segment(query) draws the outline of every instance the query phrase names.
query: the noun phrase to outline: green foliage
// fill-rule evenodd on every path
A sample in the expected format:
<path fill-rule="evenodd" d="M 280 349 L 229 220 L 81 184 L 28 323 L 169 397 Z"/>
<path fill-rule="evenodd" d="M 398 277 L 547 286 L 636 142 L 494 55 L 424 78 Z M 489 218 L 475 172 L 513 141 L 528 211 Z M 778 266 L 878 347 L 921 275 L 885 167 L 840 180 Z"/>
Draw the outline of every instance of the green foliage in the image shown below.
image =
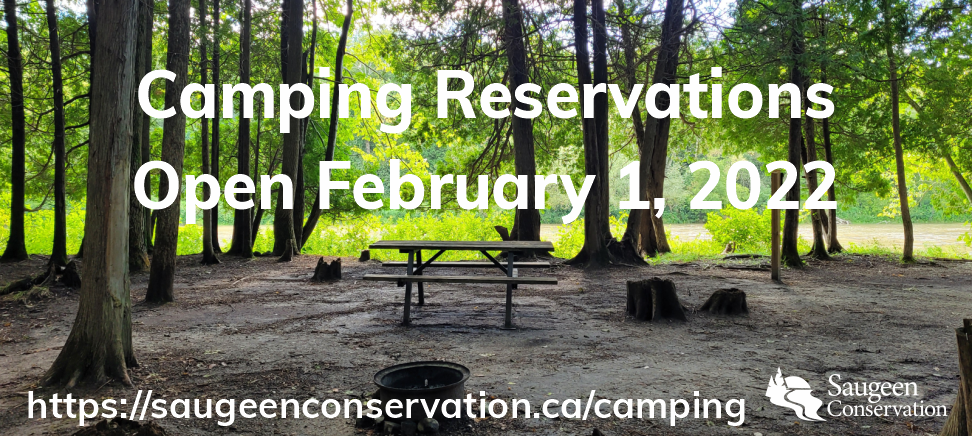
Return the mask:
<path fill-rule="evenodd" d="M 584 219 L 578 219 L 570 223 L 559 227 L 554 243 L 555 247 L 555 252 L 558 257 L 571 258 L 580 252 L 584 244 Z"/>
<path fill-rule="evenodd" d="M 25 213 L 25 231 L 27 252 L 31 254 L 50 254 L 53 249 L 54 219 L 54 209 L 42 209 L 35 212 Z M 76 253 L 80 246 L 84 231 L 84 200 L 75 202 L 68 201 L 66 220 L 67 242 L 67 252 L 71 254 Z M 5 246 L 9 235 L 10 209 L 10 190 L 0 193 L 0 247 Z"/>
<path fill-rule="evenodd" d="M 705 226 L 715 242 L 723 246 L 734 241 L 737 250 L 746 251 L 760 250 L 768 247 L 771 240 L 771 213 L 759 213 L 752 209 L 741 210 L 729 207 L 717 212 L 709 212 Z"/>
<path fill-rule="evenodd" d="M 966 243 L 966 245 L 972 247 L 972 228 L 971 229 L 970 227 L 970 231 L 959 237 L 959 241 L 962 241 Z M 966 224 L 968 224 L 972 227 L 972 222 L 970 222 Z"/>
<path fill-rule="evenodd" d="M 183 255 L 198 254 L 202 252 L 203 248 L 203 227 L 199 224 L 191 224 L 179 227 L 177 247 L 177 255 Z"/>

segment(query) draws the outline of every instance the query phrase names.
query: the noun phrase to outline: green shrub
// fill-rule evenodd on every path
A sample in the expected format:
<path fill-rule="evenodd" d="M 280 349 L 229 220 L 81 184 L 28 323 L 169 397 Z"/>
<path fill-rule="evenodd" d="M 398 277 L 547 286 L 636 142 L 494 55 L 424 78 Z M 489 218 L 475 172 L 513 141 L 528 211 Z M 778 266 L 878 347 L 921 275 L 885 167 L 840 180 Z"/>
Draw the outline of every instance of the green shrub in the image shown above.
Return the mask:
<path fill-rule="evenodd" d="M 723 246 L 732 242 L 736 243 L 736 249 L 746 251 L 756 251 L 765 249 L 771 241 L 771 214 L 767 213 L 761 214 L 752 209 L 742 210 L 730 207 L 717 212 L 711 212 L 707 214 L 707 221 L 704 227 L 711 234 L 714 241 Z"/>
<path fill-rule="evenodd" d="M 584 243 L 584 219 L 578 219 L 570 223 L 559 227 L 554 242 L 556 256 L 568 259 L 572 258 L 582 250 Z"/>
<path fill-rule="evenodd" d="M 179 227 L 177 246 L 177 255 L 183 255 L 198 254 L 202 252 L 203 248 L 203 229 L 202 225 L 196 224 L 190 224 Z"/>

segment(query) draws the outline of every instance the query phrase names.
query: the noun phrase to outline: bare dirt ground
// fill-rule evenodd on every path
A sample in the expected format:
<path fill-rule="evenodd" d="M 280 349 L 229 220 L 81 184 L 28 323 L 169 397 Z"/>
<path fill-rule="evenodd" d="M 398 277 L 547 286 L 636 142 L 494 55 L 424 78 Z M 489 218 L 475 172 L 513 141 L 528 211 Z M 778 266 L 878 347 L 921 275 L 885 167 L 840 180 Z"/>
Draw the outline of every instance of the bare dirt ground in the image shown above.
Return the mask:
<path fill-rule="evenodd" d="M 918 396 L 881 399 L 881 405 L 952 405 L 959 382 L 954 328 L 972 315 L 972 263 L 939 261 L 905 266 L 892 259 L 845 255 L 832 262 L 810 262 L 804 270 L 784 270 L 784 284 L 771 283 L 768 272 L 727 268 L 736 265 L 755 265 L 760 260 L 617 268 L 591 272 L 560 265 L 549 271 L 521 271 L 521 275 L 550 274 L 561 280 L 558 286 L 523 286 L 514 294 L 516 331 L 502 331 L 503 290 L 494 285 L 428 285 L 426 307 L 413 306 L 413 326 L 400 327 L 403 292 L 393 284 L 361 281 L 365 273 L 390 272 L 376 263 L 344 259 L 344 280 L 329 285 L 309 282 L 317 257 L 305 256 L 286 264 L 267 258 L 244 261 L 223 255 L 221 265 L 201 266 L 197 255 L 179 258 L 175 303 L 159 306 L 141 304 L 149 275 L 137 274 L 132 277 L 134 346 L 141 366 L 132 370 L 133 389 L 113 384 L 74 394 L 90 398 L 133 398 L 137 389 L 153 389 L 153 398 L 277 398 L 347 398 L 371 395 L 373 373 L 387 366 L 414 360 L 448 360 L 468 366 L 474 374 L 466 384 L 468 392 L 531 400 L 536 408 L 546 399 L 588 398 L 592 389 L 602 398 L 692 399 L 695 390 L 701 398 L 746 399 L 746 422 L 741 428 L 727 426 L 727 419 L 681 419 L 672 427 L 667 419 L 489 419 L 465 422 L 455 433 L 474 435 L 523 434 L 589 435 L 596 426 L 607 435 L 904 435 L 938 433 L 945 417 L 834 417 L 827 414 L 829 377 L 837 372 L 844 381 L 915 382 Z M 51 297 L 26 304 L 8 299 L 0 302 L 0 435 L 70 434 L 78 430 L 76 420 L 27 419 L 27 393 L 53 361 L 71 328 L 78 302 L 78 292 L 55 285 Z M 169 419 L 157 421 L 169 434 L 338 435 L 368 434 L 346 419 L 237 419 L 230 428 L 217 426 L 216 419 Z M 625 281 L 656 276 L 673 280 L 688 312 L 688 322 L 638 322 L 625 317 Z M 820 411 L 826 422 L 800 422 L 791 410 L 771 405 L 764 393 L 776 370 L 806 379 L 824 404 Z M 748 292 L 749 317 L 724 317 L 694 312 L 714 290 L 732 287 Z M 37 255 L 31 262 L 0 266 L 0 285 L 42 271 L 46 258 Z M 868 404 L 863 398 L 838 398 L 846 404 Z"/>

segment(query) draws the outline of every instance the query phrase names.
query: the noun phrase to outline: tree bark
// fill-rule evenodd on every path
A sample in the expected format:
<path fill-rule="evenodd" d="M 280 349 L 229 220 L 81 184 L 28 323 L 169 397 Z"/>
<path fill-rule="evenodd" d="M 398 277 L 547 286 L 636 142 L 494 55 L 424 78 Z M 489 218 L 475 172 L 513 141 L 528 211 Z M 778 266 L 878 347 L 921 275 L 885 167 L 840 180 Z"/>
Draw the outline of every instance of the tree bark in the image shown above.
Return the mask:
<path fill-rule="evenodd" d="M 947 149 L 943 149 L 942 152 L 948 166 L 970 203 L 972 206 L 972 188 L 954 161 L 950 153 Z"/>
<path fill-rule="evenodd" d="M 306 243 L 303 237 L 305 224 L 304 218 L 305 214 L 305 188 L 304 163 L 306 139 L 306 133 L 310 123 L 310 117 L 303 119 L 301 125 L 300 147 L 298 169 L 298 179 L 295 203 L 294 220 L 296 241 L 299 245 L 298 253 Z M 314 89 L 314 80 L 316 68 L 315 64 L 318 29 L 318 17 L 317 0 L 312 0 L 312 33 L 309 52 L 305 57 L 304 64 L 305 68 L 302 72 L 302 80 L 309 88 Z"/>
<path fill-rule="evenodd" d="M 663 197 L 668 143 L 671 120 L 667 118 L 657 119 L 649 115 L 638 138 L 640 155 L 639 170 L 640 177 L 639 200 L 648 201 Z M 671 0 L 667 2 L 662 24 L 662 33 L 652 83 L 674 84 L 677 78 L 676 73 L 679 59 L 680 35 L 683 29 L 684 9 L 684 0 Z M 653 210 L 631 210 L 622 242 L 636 249 L 640 254 L 653 256 L 658 252 L 671 252 L 665 233 L 663 219 L 654 216 Z M 629 87 L 638 82 L 634 76 L 634 67 L 635 59 L 633 45 L 627 44 L 625 48 L 626 63 L 630 64 Z M 671 103 L 668 94 L 662 93 L 657 96 L 656 107 L 664 109 L 669 107 Z M 641 124 L 641 111 L 635 111 L 634 117 L 636 131 Z M 623 24 L 622 33 L 623 38 L 627 26 Z"/>
<path fill-rule="evenodd" d="M 146 294 L 146 302 L 170 302 L 174 300 L 173 288 L 180 216 L 180 202 L 176 201 L 169 207 L 159 211 L 155 249 L 152 260 L 149 283 Z M 176 74 L 176 81 L 166 82 L 165 102 L 167 107 L 177 107 L 183 90 L 187 82 L 190 45 L 190 0 L 169 0 L 169 19 L 167 43 L 167 58 L 166 69 Z M 163 121 L 162 160 L 171 165 L 175 171 L 178 179 L 172 182 L 174 186 L 180 186 L 182 177 L 185 145 L 186 115 L 177 109 L 176 114 Z"/>
<path fill-rule="evenodd" d="M 790 71 L 790 82 L 801 86 L 805 81 L 804 66 L 800 59 L 804 53 L 804 46 L 802 0 L 792 0 L 792 12 L 794 16 L 794 21 L 791 25 L 790 46 L 790 61 L 788 67 Z M 784 264 L 791 267 L 799 267 L 803 265 L 798 249 L 799 209 L 786 209 L 784 215 L 784 222 L 781 249 L 781 259 Z M 801 168 L 802 151 L 801 146 L 803 133 L 802 128 L 802 117 L 790 118 L 789 124 L 788 147 L 788 161 L 796 168 Z M 786 196 L 786 200 L 799 202 L 801 198 L 801 184 L 799 175 L 793 175 L 796 181 Z M 802 95 L 790 97 L 802 99 Z"/>
<path fill-rule="evenodd" d="M 346 0 L 347 15 L 344 20 L 335 56 L 334 83 L 331 102 L 327 143 L 325 150 L 325 161 L 333 161 L 335 152 L 338 123 L 337 110 L 339 102 L 339 94 L 336 90 L 338 84 L 343 82 L 343 59 L 345 54 L 349 30 L 354 12 L 352 0 Z M 315 199 L 308 218 L 302 230 L 301 245 L 305 244 L 312 234 L 318 222 L 322 212 L 319 194 Z"/>
<path fill-rule="evenodd" d="M 213 82 L 215 86 L 215 100 L 218 105 L 221 100 L 220 57 L 221 46 L 220 41 L 220 0 L 213 0 L 213 31 L 212 35 L 213 39 L 213 53 L 212 64 Z M 212 155 L 211 166 L 211 174 L 218 180 L 220 180 L 220 116 L 217 116 L 212 119 L 212 146 L 211 151 Z M 222 253 L 220 246 L 218 233 L 219 219 L 219 203 L 210 210 L 210 236 L 214 253 Z"/>
<path fill-rule="evenodd" d="M 897 184 L 904 235 L 902 260 L 906 262 L 914 261 L 913 252 L 914 236 L 912 219 L 910 213 L 907 184 L 900 128 L 899 99 L 899 93 L 897 71 L 897 62 L 893 50 L 890 36 L 888 36 L 885 48 L 888 57 L 890 80 L 892 126 L 893 142 L 895 155 Z M 891 32 L 890 14 L 888 2 L 883 2 L 884 6 L 885 32 Z"/>
<path fill-rule="evenodd" d="M 301 64 L 303 33 L 303 0 L 283 0 L 285 9 L 283 30 L 286 35 L 287 43 L 285 55 L 286 63 L 282 65 L 284 73 L 284 80 L 287 84 L 294 85 L 301 82 Z M 293 210 L 284 208 L 284 190 L 281 189 L 278 194 L 276 210 L 274 220 L 274 255 L 282 255 L 287 249 L 287 242 L 294 243 L 296 238 L 293 217 Z M 286 175 L 292 181 L 296 181 L 298 171 L 301 124 L 301 120 L 293 117 L 290 121 L 290 132 L 284 134 L 282 166 L 282 174 Z M 299 107 L 298 96 L 294 95 L 291 102 L 291 107 Z M 291 245 L 291 249 L 297 249 Z"/>
<path fill-rule="evenodd" d="M 828 223 L 827 242 L 828 252 L 832 254 L 842 252 L 843 248 L 838 239 L 837 234 L 838 223 L 837 225 L 836 209 L 832 209 L 828 211 Z M 825 156 L 826 161 L 832 166 L 834 165 L 829 118 L 822 119 L 822 131 Z M 835 184 L 831 184 L 828 190 L 828 201 L 836 201 L 835 188 Z M 826 77 L 822 80 L 826 83 Z"/>
<path fill-rule="evenodd" d="M 138 46 L 137 52 L 147 71 L 152 67 L 152 51 L 155 5 L 155 0 L 141 0 L 144 7 L 140 7 Z M 151 117 L 146 113 L 135 113 L 141 118 L 141 166 L 151 160 Z M 143 209 L 143 235 L 146 254 L 151 254 L 153 250 L 153 238 L 152 213 L 147 209 Z M 151 178 L 146 176 L 144 188 L 146 193 L 152 192 Z"/>
<path fill-rule="evenodd" d="M 526 175 L 528 179 L 527 209 L 517 210 L 515 219 L 516 239 L 523 241 L 540 241 L 540 215 L 536 205 L 534 192 L 536 188 L 535 183 L 536 165 L 533 126 L 532 120 L 511 115 L 513 145 L 514 151 L 514 165 L 516 175 Z M 523 30 L 524 22 L 523 10 L 518 0 L 503 0 L 504 40 L 507 56 L 509 84 L 512 90 L 523 84 L 529 83 L 525 37 Z M 529 105 L 519 101 L 513 106 L 517 109 L 529 110 Z"/>
<path fill-rule="evenodd" d="M 54 134 L 53 149 L 55 168 L 54 188 L 55 206 L 53 248 L 50 263 L 57 266 L 63 266 L 67 264 L 66 237 L 65 143 L 65 125 L 62 70 L 60 45 L 57 18 L 57 11 L 53 0 L 46 0 L 46 14 L 49 36 L 49 44 L 51 55 L 51 65 L 53 96 Z"/>
<path fill-rule="evenodd" d="M 91 132 L 88 159 L 87 199 L 85 233 L 88 237 L 88 255 L 84 263 L 78 313 L 68 339 L 51 367 L 43 377 L 42 384 L 50 386 L 72 387 L 78 384 L 97 386 L 112 378 L 130 386 L 128 368 L 138 365 L 132 348 L 131 331 L 131 299 L 129 285 L 127 252 L 128 248 L 128 221 L 133 107 L 134 63 L 137 6 L 135 0 L 104 0 L 104 12 L 99 18 L 99 32 L 95 42 L 100 60 L 92 65 L 94 81 L 91 85 Z"/>
<path fill-rule="evenodd" d="M 4 0 L 7 40 L 7 66 L 10 84 L 11 126 L 11 212 L 8 241 L 4 252 L 0 258 L 0 262 L 13 262 L 27 260 L 29 256 L 26 249 L 25 224 L 25 149 L 26 142 L 25 129 L 25 116 L 23 86 L 23 65 L 18 33 L 19 29 L 16 0 Z"/>
<path fill-rule="evenodd" d="M 134 188 L 130 192 L 129 205 L 129 241 L 128 254 L 130 271 L 135 272 L 147 271 L 150 266 L 146 244 L 146 226 L 145 218 L 146 210 L 137 199 Z M 137 15 L 134 69 L 136 78 L 142 77 L 149 72 L 151 55 L 145 56 L 143 52 L 148 44 L 150 52 L 151 29 L 146 27 L 147 23 L 145 16 L 153 13 L 154 6 L 142 1 L 137 1 Z M 145 140 L 142 135 L 148 135 L 149 129 L 142 125 L 150 122 L 138 105 L 133 105 L 133 124 L 132 131 L 133 135 L 130 171 L 130 177 L 133 181 L 137 170 L 147 159 L 142 155 Z"/>
<path fill-rule="evenodd" d="M 207 24 L 208 6 L 206 0 L 198 0 L 199 13 L 200 49 L 200 61 L 199 65 L 201 78 L 201 84 L 205 86 L 209 81 L 208 75 L 209 61 L 207 54 L 209 28 Z M 219 263 L 214 246 L 215 240 L 213 234 L 216 230 L 213 224 L 215 207 L 208 210 L 203 210 L 203 252 L 201 264 L 211 265 Z M 213 167 L 211 160 L 209 137 L 209 120 L 203 118 L 201 124 L 201 155 L 202 173 L 212 175 Z M 203 198 L 209 198 L 211 191 L 207 185 L 203 185 Z M 214 138 L 216 134 L 217 122 L 213 122 Z M 217 143 L 214 139 L 213 146 Z M 215 116 L 214 121 L 219 119 Z"/>
<path fill-rule="evenodd" d="M 251 225 L 251 217 L 252 209 L 237 209 L 234 214 L 234 227 L 232 243 L 229 253 L 245 258 L 253 258 L 252 248 L 254 236 Z M 252 27 L 252 0 L 243 0 L 243 6 L 240 39 L 240 83 L 249 85 L 251 72 L 250 59 L 251 31 Z M 238 143 L 237 158 L 238 174 L 250 175 L 250 119 L 245 117 L 239 117 L 238 134 L 237 145 Z M 244 202 L 251 199 L 251 194 L 239 194 L 235 196 L 238 201 Z M 242 103 L 242 94 L 240 99 Z"/>
<path fill-rule="evenodd" d="M 259 168 L 260 148 L 262 121 L 263 117 L 257 117 L 257 128 L 256 137 L 254 143 L 254 165 L 253 178 L 258 179 L 257 175 L 260 173 Z M 251 225 L 251 233 L 252 237 L 250 242 L 251 250 L 255 243 L 265 210 L 260 204 L 256 209 Z M 260 101 L 258 113 L 262 112 L 263 108 L 263 103 L 261 99 Z M 271 163 L 268 173 L 272 174 L 272 165 Z"/>
<path fill-rule="evenodd" d="M 831 260 L 824 240 L 824 232 L 822 215 L 824 211 L 815 209 L 811 211 L 811 218 L 813 234 L 813 245 L 810 253 L 810 257 L 820 260 Z M 817 160 L 815 132 L 815 127 L 813 119 L 809 116 L 805 116 L 805 133 L 804 137 L 807 150 L 807 162 L 812 162 Z M 810 192 L 816 191 L 818 184 L 817 174 L 816 171 L 806 172 L 807 185 Z M 804 85 L 803 90 L 807 89 Z M 811 106 L 807 103 L 807 107 Z"/>
<path fill-rule="evenodd" d="M 613 257 L 608 247 L 612 242 L 616 243 L 610 232 L 608 217 L 609 216 L 607 172 L 607 140 L 608 136 L 607 113 L 607 97 L 605 93 L 601 93 L 594 97 L 593 118 L 582 117 L 586 174 L 596 176 L 585 204 L 585 218 L 584 225 L 585 243 L 579 254 L 566 263 L 591 267 L 602 267 L 612 263 Z M 573 23 L 576 63 L 580 88 L 580 102 L 585 101 L 584 85 L 606 83 L 607 75 L 606 48 L 606 34 L 603 4 L 601 0 L 592 0 L 591 5 L 594 31 L 593 46 L 594 51 L 593 72 L 593 83 L 590 56 L 587 48 L 588 44 L 586 2 L 582 0 L 573 0 Z"/>
<path fill-rule="evenodd" d="M 647 218 L 647 214 L 642 210 L 636 209 L 629 212 L 625 233 L 620 242 L 643 256 L 656 257 L 658 250 L 657 243 L 654 233 L 654 227 L 652 221 Z M 625 62 L 623 72 L 627 82 L 629 92 L 640 83 L 637 77 L 637 66 L 638 61 L 635 48 L 635 40 L 631 33 L 631 27 L 623 0 L 615 0 L 619 15 L 622 48 Z M 647 199 L 646 183 L 640 183 L 646 180 L 646 168 L 650 166 L 650 159 L 645 159 L 646 153 L 646 132 L 640 109 L 636 108 L 632 114 L 632 123 L 636 141 L 642 161 L 639 161 L 639 200 L 643 201 Z M 663 20 L 662 28 L 664 34 L 667 29 L 667 16 Z"/>

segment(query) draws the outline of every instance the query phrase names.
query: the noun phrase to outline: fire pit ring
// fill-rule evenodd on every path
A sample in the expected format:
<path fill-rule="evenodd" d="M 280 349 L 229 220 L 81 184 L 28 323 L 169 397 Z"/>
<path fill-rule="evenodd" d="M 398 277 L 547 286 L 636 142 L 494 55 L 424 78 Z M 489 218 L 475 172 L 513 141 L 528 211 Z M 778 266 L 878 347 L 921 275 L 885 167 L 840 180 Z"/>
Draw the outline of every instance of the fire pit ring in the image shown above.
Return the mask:
<path fill-rule="evenodd" d="M 409 399 L 419 400 L 426 399 L 426 404 L 429 408 L 436 399 L 440 400 L 434 415 L 428 418 L 443 419 L 442 409 L 444 400 L 460 400 L 464 398 L 465 390 L 464 385 L 471 375 L 469 369 L 462 365 L 455 363 L 439 361 L 419 361 L 395 365 L 378 371 L 374 377 L 374 382 L 379 388 L 379 398 L 383 404 L 394 399 L 402 402 L 403 409 Z M 417 421 L 427 417 L 420 402 L 411 406 L 411 420 Z M 406 420 L 404 413 L 401 420 Z"/>

